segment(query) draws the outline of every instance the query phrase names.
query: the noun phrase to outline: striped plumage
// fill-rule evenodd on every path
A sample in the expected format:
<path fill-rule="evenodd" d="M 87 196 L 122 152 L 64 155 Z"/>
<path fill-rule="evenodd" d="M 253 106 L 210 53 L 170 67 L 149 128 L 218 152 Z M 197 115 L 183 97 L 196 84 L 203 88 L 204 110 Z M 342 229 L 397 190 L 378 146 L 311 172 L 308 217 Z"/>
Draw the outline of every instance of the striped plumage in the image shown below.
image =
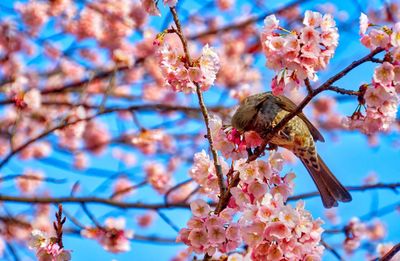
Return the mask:
<path fill-rule="evenodd" d="M 325 141 L 320 132 L 316 129 L 302 112 L 289 121 L 270 141 L 270 144 L 283 147 L 293 152 L 302 162 L 310 174 L 320 193 L 323 203 L 326 208 L 330 208 L 338 205 L 337 201 L 346 202 L 351 201 L 351 195 L 336 178 L 325 164 L 316 151 L 315 141 Z M 242 132 L 252 130 L 256 131 L 261 137 L 266 137 L 269 131 L 281 121 L 287 114 L 296 109 L 296 105 L 290 100 L 283 96 L 275 96 L 270 92 L 266 92 L 247 97 L 240 105 L 232 118 L 232 126 L 236 129 Z"/>

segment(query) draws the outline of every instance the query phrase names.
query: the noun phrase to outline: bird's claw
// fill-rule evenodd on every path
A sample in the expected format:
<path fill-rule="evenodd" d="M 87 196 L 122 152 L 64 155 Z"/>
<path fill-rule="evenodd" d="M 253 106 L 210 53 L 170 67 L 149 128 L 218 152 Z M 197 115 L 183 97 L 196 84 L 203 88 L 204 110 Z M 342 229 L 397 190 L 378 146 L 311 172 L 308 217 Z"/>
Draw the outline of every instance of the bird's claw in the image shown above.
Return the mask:
<path fill-rule="evenodd" d="M 279 149 L 278 148 L 278 146 L 274 144 L 268 144 L 268 146 L 264 148 L 270 151 L 275 150 Z"/>

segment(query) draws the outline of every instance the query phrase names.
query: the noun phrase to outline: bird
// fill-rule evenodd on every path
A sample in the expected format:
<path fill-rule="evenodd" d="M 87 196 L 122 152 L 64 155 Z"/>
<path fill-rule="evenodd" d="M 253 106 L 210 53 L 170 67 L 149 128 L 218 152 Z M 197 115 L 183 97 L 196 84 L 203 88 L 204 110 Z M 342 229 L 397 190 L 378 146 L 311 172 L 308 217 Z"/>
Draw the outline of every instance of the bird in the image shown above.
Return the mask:
<path fill-rule="evenodd" d="M 318 130 L 307 118 L 304 113 L 300 112 L 295 116 L 275 134 L 273 136 L 268 143 L 273 148 L 282 147 L 291 151 L 298 157 L 308 171 L 318 190 L 325 208 L 330 208 L 338 206 L 338 202 L 349 202 L 353 199 L 348 191 L 333 174 L 316 151 L 315 141 L 325 141 L 322 135 Z M 275 95 L 271 92 L 264 92 L 249 96 L 242 101 L 232 117 L 231 124 L 239 133 L 243 133 L 247 131 L 255 131 L 262 139 L 266 139 L 270 131 L 289 113 L 295 111 L 297 107 L 295 103 L 288 98 L 282 95 Z"/>

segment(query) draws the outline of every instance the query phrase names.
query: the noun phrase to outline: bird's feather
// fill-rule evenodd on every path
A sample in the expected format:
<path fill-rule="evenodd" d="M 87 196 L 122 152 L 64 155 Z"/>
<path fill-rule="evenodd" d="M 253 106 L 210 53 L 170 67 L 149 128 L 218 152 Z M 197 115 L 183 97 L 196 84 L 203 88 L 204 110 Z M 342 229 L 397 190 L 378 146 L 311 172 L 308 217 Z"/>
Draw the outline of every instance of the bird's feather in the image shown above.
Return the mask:
<path fill-rule="evenodd" d="M 323 142 L 325 141 L 323 136 L 322 135 L 318 130 L 307 118 L 304 113 L 300 112 L 297 116 L 301 118 L 306 124 L 315 141 L 319 141 Z M 295 111 L 297 109 L 297 105 L 289 99 L 287 97 L 280 95 L 279 95 L 275 97 L 277 98 L 277 102 L 282 109 L 291 112 Z"/>

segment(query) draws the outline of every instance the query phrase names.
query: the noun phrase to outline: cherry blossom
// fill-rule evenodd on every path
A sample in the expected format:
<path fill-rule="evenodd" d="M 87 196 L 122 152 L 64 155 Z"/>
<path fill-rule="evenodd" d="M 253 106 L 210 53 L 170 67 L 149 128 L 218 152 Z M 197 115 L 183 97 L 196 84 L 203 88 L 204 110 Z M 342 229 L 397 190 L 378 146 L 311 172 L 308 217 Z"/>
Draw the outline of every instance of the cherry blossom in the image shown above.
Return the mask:
<path fill-rule="evenodd" d="M 26 169 L 21 177 L 16 180 L 17 185 L 21 192 L 26 193 L 33 193 L 41 186 L 44 175 L 43 172 L 36 170 L 30 169 Z"/>
<path fill-rule="evenodd" d="M 55 239 L 49 237 L 45 234 L 39 230 L 33 230 L 31 239 L 29 240 L 28 244 L 30 248 L 35 250 L 37 259 L 41 261 L 45 261 L 49 260 L 54 261 L 67 261 L 71 260 L 71 256 L 70 251 L 64 249 L 59 247 L 58 243 L 54 242 Z"/>
<path fill-rule="evenodd" d="M 196 65 L 191 67 L 187 66 L 178 52 L 166 43 L 159 48 L 160 64 L 163 74 L 163 75 L 167 82 L 167 87 L 171 88 L 175 91 L 181 91 L 185 93 L 195 92 L 197 83 L 199 85 L 202 91 L 208 90 L 215 80 L 220 66 L 219 63 L 219 58 L 214 49 L 206 45 L 202 49 L 201 55 L 196 62 Z"/>
<path fill-rule="evenodd" d="M 274 16 L 270 16 L 265 19 L 263 32 L 261 34 L 261 40 L 264 53 L 267 59 L 267 67 L 276 71 L 277 75 L 272 79 L 272 91 L 276 94 L 281 94 L 287 89 L 296 89 L 301 85 L 303 85 L 303 81 L 307 78 L 314 81 L 318 79 L 316 72 L 320 70 L 325 69 L 330 59 L 331 59 L 338 44 L 338 37 L 337 28 L 331 15 L 327 14 L 323 15 L 317 12 L 306 11 L 303 23 L 304 27 L 296 31 L 288 32 L 279 27 L 279 22 Z M 274 32 L 278 30 L 283 33 Z"/>
<path fill-rule="evenodd" d="M 93 239 L 97 240 L 103 247 L 106 250 L 114 253 L 125 252 L 130 250 L 130 244 L 129 239 L 133 238 L 133 231 L 129 230 L 125 230 L 125 224 L 126 222 L 124 218 L 119 218 L 115 219 L 113 218 L 109 218 L 105 220 L 105 227 L 97 228 L 87 228 L 81 231 L 82 236 Z"/>

